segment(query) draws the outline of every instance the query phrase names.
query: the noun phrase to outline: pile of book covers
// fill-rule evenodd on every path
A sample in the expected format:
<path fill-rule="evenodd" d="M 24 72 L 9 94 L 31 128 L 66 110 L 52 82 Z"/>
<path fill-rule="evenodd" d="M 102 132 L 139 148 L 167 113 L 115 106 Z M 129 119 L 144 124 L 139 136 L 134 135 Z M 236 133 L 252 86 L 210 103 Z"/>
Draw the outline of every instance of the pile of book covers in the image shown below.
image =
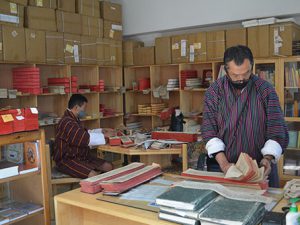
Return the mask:
<path fill-rule="evenodd" d="M 1 203 L 0 206 L 0 224 L 5 224 L 21 218 L 43 210 L 43 206 L 33 203 L 27 203 L 12 201 L 8 201 L 4 203 Z"/>
<path fill-rule="evenodd" d="M 259 223 L 263 218 L 265 211 L 265 204 L 261 202 L 237 200 L 224 197 L 211 190 L 199 189 L 192 185 L 196 182 L 191 182 L 192 186 L 180 186 L 181 181 L 178 186 L 176 185 L 161 195 L 156 198 L 156 203 L 159 207 L 159 218 L 165 220 L 181 224 L 196 225 L 201 224 L 201 225 L 205 224 L 242 225 L 254 225 Z"/>
<path fill-rule="evenodd" d="M 156 177 L 162 174 L 160 167 L 157 165 L 146 166 L 142 163 L 132 163 L 128 165 L 108 172 L 100 175 L 85 179 L 80 182 L 82 192 L 93 194 L 103 191 L 104 194 L 111 195 L 117 195 L 136 186 Z"/>

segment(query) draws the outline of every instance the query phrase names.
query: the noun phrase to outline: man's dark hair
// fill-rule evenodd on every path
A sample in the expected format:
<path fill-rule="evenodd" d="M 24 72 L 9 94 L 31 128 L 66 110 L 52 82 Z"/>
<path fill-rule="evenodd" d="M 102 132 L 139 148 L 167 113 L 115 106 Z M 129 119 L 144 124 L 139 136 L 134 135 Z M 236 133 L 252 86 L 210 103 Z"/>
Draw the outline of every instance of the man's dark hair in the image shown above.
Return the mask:
<path fill-rule="evenodd" d="M 251 50 L 246 46 L 241 45 L 237 45 L 226 49 L 223 60 L 225 68 L 226 73 L 227 72 L 228 66 L 227 66 L 229 62 L 233 60 L 235 64 L 239 66 L 243 64 L 244 60 L 247 59 L 249 60 L 252 68 L 253 68 L 254 61 L 253 60 L 253 56 Z"/>
<path fill-rule="evenodd" d="M 68 103 L 68 108 L 71 109 L 77 105 L 81 107 L 85 102 L 87 103 L 88 101 L 86 97 L 80 94 L 73 94 L 70 99 Z"/>

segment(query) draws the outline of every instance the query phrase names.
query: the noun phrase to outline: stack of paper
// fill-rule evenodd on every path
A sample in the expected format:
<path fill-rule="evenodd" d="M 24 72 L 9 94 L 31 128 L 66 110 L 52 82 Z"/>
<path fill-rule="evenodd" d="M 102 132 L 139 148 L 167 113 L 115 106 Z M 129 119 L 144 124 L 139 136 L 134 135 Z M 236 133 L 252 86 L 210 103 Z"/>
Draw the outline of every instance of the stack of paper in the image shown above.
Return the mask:
<path fill-rule="evenodd" d="M 100 192 L 102 189 L 100 182 L 107 180 L 113 179 L 133 172 L 145 167 L 144 163 L 139 163 L 135 162 L 123 167 L 104 173 L 90 178 L 85 179 L 80 182 L 82 192 L 93 194 Z"/>
<path fill-rule="evenodd" d="M 188 170 L 182 173 L 182 176 L 189 177 L 201 180 L 213 181 L 215 182 L 235 184 L 241 186 L 246 186 L 254 188 L 264 189 L 268 189 L 268 182 L 264 176 L 264 167 L 259 168 L 256 161 L 252 159 L 249 155 L 245 153 L 241 153 L 238 160 L 236 164 L 230 167 L 225 175 L 223 173 L 215 172 L 200 171 L 192 169 L 188 169 Z"/>
<path fill-rule="evenodd" d="M 182 224 L 188 224 L 195 225 L 199 224 L 198 215 L 208 203 L 212 201 L 217 196 L 216 192 L 209 190 L 204 190 L 188 188 L 177 186 L 175 186 L 156 198 L 156 204 L 160 206 L 159 218 L 162 219 Z"/>
<path fill-rule="evenodd" d="M 161 168 L 157 165 L 150 165 L 152 166 L 147 166 L 138 170 L 116 178 L 115 179 L 111 179 L 100 182 L 100 184 L 103 189 L 103 193 L 109 195 L 117 195 L 130 189 L 141 184 L 154 178 L 162 174 Z"/>

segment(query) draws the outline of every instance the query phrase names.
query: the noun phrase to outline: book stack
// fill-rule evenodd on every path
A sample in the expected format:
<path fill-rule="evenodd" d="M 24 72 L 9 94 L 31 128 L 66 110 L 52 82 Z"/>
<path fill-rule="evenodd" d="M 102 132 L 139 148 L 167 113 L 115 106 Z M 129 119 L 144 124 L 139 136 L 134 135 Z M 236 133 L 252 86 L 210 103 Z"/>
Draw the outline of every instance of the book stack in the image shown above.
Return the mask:
<path fill-rule="evenodd" d="M 292 55 L 295 56 L 299 56 L 300 54 L 300 41 L 293 41 L 292 50 Z"/>
<path fill-rule="evenodd" d="M 184 89 L 186 86 L 186 80 L 189 79 L 193 78 L 197 78 L 197 71 L 195 70 L 182 70 L 180 73 L 180 85 L 182 90 L 184 90 Z"/>
<path fill-rule="evenodd" d="M 186 80 L 186 85 L 185 89 L 189 90 L 190 89 L 196 88 L 200 88 L 202 84 L 202 79 L 200 78 L 189 78 L 187 79 Z"/>
<path fill-rule="evenodd" d="M 198 215 L 205 206 L 210 202 L 217 197 L 217 193 L 213 191 L 181 187 L 179 186 L 175 186 L 156 198 L 156 204 L 160 206 L 159 218 L 165 220 L 177 223 L 184 224 L 197 225 L 201 223 L 198 220 Z"/>
<path fill-rule="evenodd" d="M 274 86 L 275 86 L 275 75 L 274 70 L 262 69 L 257 69 L 257 75 L 261 78 L 267 81 Z"/>
<path fill-rule="evenodd" d="M 71 89 L 72 93 L 77 93 L 78 91 L 78 76 L 72 75 L 71 78 Z"/>
<path fill-rule="evenodd" d="M 285 64 L 284 72 L 285 78 L 285 84 L 286 88 L 297 87 L 299 87 L 299 80 L 300 68 L 298 68 L 297 62 L 290 62 Z"/>
<path fill-rule="evenodd" d="M 226 174 L 215 172 L 200 171 L 192 169 L 187 169 L 189 170 L 182 172 L 182 176 L 190 177 L 201 180 L 213 181 L 215 182 L 233 184 L 231 185 L 245 186 L 253 188 L 262 189 L 268 189 L 268 183 L 264 177 L 264 167 L 259 168 L 256 161 L 252 159 L 249 155 L 245 153 L 241 153 L 237 162 L 237 163 L 229 168 Z"/>
<path fill-rule="evenodd" d="M 138 130 L 142 128 L 142 122 L 131 122 L 129 123 L 130 122 L 126 123 L 126 126 L 128 130 Z"/>
<path fill-rule="evenodd" d="M 101 181 L 100 184 L 103 189 L 103 194 L 110 195 L 117 195 L 122 193 L 128 190 L 154 178 L 162 174 L 161 168 L 157 165 L 149 165 L 130 173 L 116 178 L 107 180 L 105 181 Z"/>
<path fill-rule="evenodd" d="M 0 99 L 4 99 L 8 98 L 8 89 L 4 88 L 0 88 Z"/>
<path fill-rule="evenodd" d="M 106 108 L 104 104 L 100 104 L 99 106 L 99 110 L 102 115 L 105 116 L 111 116 L 115 115 L 115 113 L 114 109 L 110 108 Z"/>
<path fill-rule="evenodd" d="M 99 80 L 99 91 L 102 92 L 105 90 L 105 85 L 104 80 Z"/>
<path fill-rule="evenodd" d="M 85 179 L 80 182 L 81 190 L 83 192 L 93 194 L 100 192 L 102 189 L 100 182 L 107 180 L 113 179 L 128 174 L 145 167 L 144 163 L 139 163 L 135 162 L 128 165 L 102 174 L 89 178 Z"/>
<path fill-rule="evenodd" d="M 167 88 L 168 91 L 177 90 L 179 89 L 179 79 L 168 79 Z"/>
<path fill-rule="evenodd" d="M 71 89 L 70 88 L 70 79 L 68 77 L 65 77 L 61 78 L 48 78 L 48 82 L 49 92 L 52 93 L 56 93 L 61 94 L 70 93 Z"/>
<path fill-rule="evenodd" d="M 151 113 L 155 115 L 159 115 L 163 110 L 163 108 L 164 110 L 166 106 L 165 103 L 156 103 L 151 104 Z"/>
<path fill-rule="evenodd" d="M 151 114 L 152 113 L 152 109 L 150 104 L 138 104 L 138 114 L 147 115 Z"/>
<path fill-rule="evenodd" d="M 36 94 L 40 94 L 41 92 L 40 79 L 40 69 L 35 67 L 21 67 L 19 68 L 14 68 L 13 71 L 13 89 L 17 89 L 19 91 L 23 93 Z"/>

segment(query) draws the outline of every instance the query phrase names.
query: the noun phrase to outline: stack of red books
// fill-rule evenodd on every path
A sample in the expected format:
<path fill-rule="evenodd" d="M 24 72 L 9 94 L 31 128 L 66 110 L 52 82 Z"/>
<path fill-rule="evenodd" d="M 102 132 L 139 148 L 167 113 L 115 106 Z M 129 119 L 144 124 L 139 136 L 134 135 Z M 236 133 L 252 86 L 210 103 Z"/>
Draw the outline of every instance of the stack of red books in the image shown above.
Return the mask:
<path fill-rule="evenodd" d="M 78 91 L 78 77 L 73 75 L 71 77 L 71 86 L 72 90 L 71 88 L 72 93 L 77 93 Z"/>
<path fill-rule="evenodd" d="M 157 165 L 148 165 L 150 166 L 145 166 L 145 167 L 135 171 L 122 176 L 116 178 L 103 181 L 100 182 L 100 184 L 103 189 L 103 194 L 110 195 L 117 195 L 139 185 L 156 177 L 162 174 L 161 168 Z"/>
<path fill-rule="evenodd" d="M 38 110 L 35 108 L 26 108 L 24 109 L 25 121 L 25 129 L 26 131 L 35 130 L 39 129 L 38 116 Z"/>
<path fill-rule="evenodd" d="M 102 189 L 100 182 L 107 180 L 113 179 L 128 174 L 145 167 L 144 163 L 139 163 L 135 162 L 123 167 L 104 173 L 90 178 L 85 179 L 80 182 L 82 192 L 93 194 L 100 192 Z"/>
<path fill-rule="evenodd" d="M 192 78 L 197 78 L 197 71 L 195 70 L 182 70 L 180 73 L 180 86 L 183 91 L 186 86 L 186 80 Z"/>
<path fill-rule="evenodd" d="M 40 72 L 39 68 L 33 67 L 22 67 L 18 68 L 14 68 L 13 71 L 13 89 L 16 89 L 21 92 L 25 93 L 36 94 L 40 94 L 41 92 L 40 79 Z"/>
<path fill-rule="evenodd" d="M 104 80 L 99 80 L 99 88 L 100 92 L 102 92 L 106 89 L 105 88 Z"/>
<path fill-rule="evenodd" d="M 65 77 L 61 78 L 48 78 L 48 86 L 59 86 L 64 87 L 65 94 L 66 93 L 70 93 L 70 79 L 68 77 Z"/>

